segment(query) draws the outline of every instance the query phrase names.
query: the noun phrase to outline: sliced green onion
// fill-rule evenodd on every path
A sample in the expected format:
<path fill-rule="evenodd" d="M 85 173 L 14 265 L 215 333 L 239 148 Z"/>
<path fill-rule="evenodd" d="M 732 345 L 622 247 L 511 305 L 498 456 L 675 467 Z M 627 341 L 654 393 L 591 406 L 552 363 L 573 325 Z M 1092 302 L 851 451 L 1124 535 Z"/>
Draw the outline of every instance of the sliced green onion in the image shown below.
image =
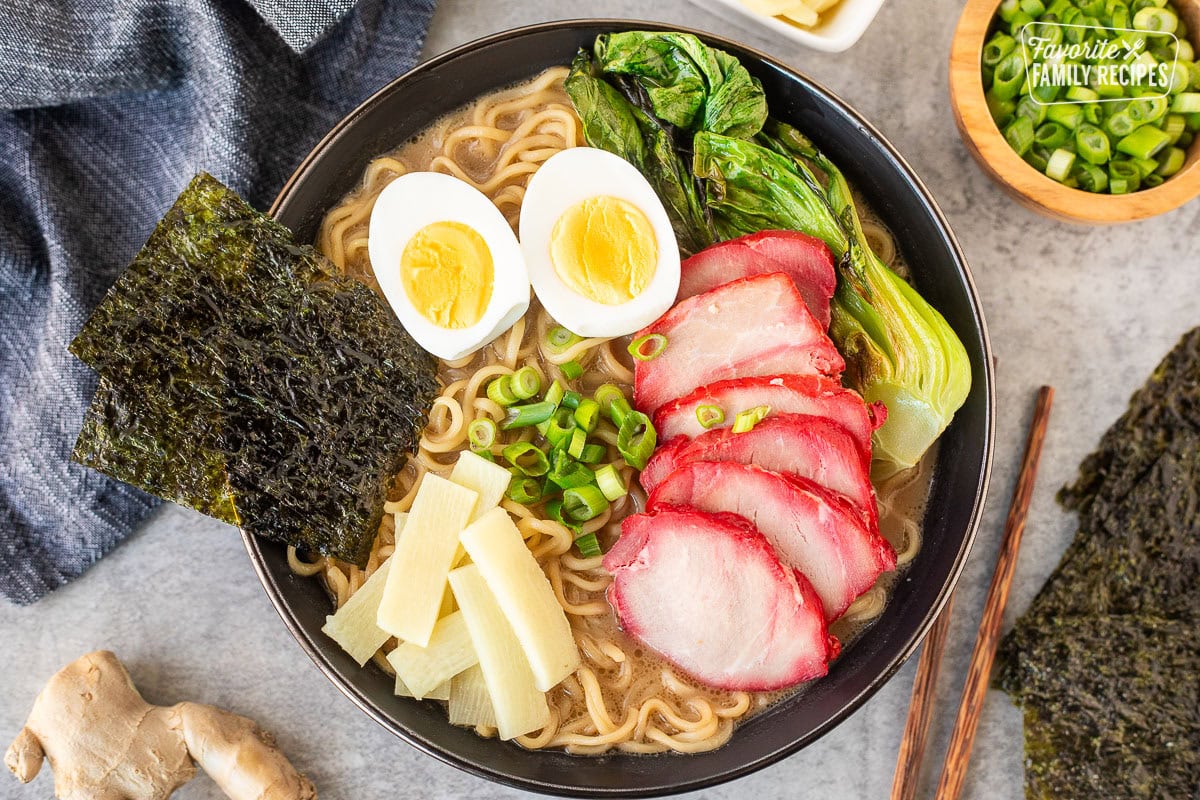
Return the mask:
<path fill-rule="evenodd" d="M 529 442 L 516 442 L 505 447 L 502 452 L 505 459 L 517 470 L 523 475 L 536 477 L 545 475 L 549 470 L 549 462 L 544 452 L 533 444 Z"/>
<path fill-rule="evenodd" d="M 1179 22 L 1178 16 L 1168 9 L 1147 7 L 1139 10 L 1134 14 L 1132 22 L 1134 29 L 1159 33 L 1172 33 L 1177 29 Z"/>
<path fill-rule="evenodd" d="M 1037 102 L 1028 96 L 1024 96 L 1017 102 L 1015 113 L 1018 118 L 1024 117 L 1029 119 L 1035 128 L 1040 125 L 1045 120 L 1046 112 L 1046 107 L 1044 104 Z"/>
<path fill-rule="evenodd" d="M 1072 103 L 1062 103 L 1048 107 L 1046 116 L 1048 121 L 1057 123 L 1072 130 L 1078 126 L 1084 119 L 1084 112 L 1082 106 Z"/>
<path fill-rule="evenodd" d="M 1111 159 L 1111 144 L 1106 134 L 1094 125 L 1084 124 L 1076 129 L 1074 138 L 1077 152 L 1083 159 L 1091 164 L 1102 164 Z"/>
<path fill-rule="evenodd" d="M 579 550 L 582 557 L 587 558 L 591 558 L 602 555 L 602 551 L 599 544 L 595 533 L 587 533 L 580 536 L 575 539 L 575 544 Z"/>
<path fill-rule="evenodd" d="M 643 413 L 632 410 L 625 414 L 618 431 L 618 450 L 628 464 L 640 470 L 644 468 L 657 443 L 657 437 L 655 429 L 647 416 Z"/>
<path fill-rule="evenodd" d="M 498 426 L 491 418 L 478 418 L 469 423 L 467 431 L 470 448 L 473 452 L 479 453 L 483 451 L 489 451 L 496 442 L 498 435 Z"/>
<path fill-rule="evenodd" d="M 1051 151 L 1065 145 L 1071 138 L 1071 132 L 1064 126 L 1055 122 L 1046 122 L 1036 130 L 1034 140 L 1035 146 Z"/>
<path fill-rule="evenodd" d="M 584 446 L 578 459 L 581 463 L 588 464 L 597 464 L 604 460 L 607 454 L 607 449 L 604 445 L 597 443 L 589 443 Z"/>
<path fill-rule="evenodd" d="M 522 505 L 530 505 L 539 501 L 542 496 L 542 487 L 539 481 L 531 477 L 514 475 L 505 493 L 508 498 Z"/>
<path fill-rule="evenodd" d="M 1036 145 L 1028 151 L 1024 157 L 1024 160 L 1040 172 L 1044 172 L 1050 154 L 1046 149 Z"/>
<path fill-rule="evenodd" d="M 1158 160 L 1151 158 L 1130 158 L 1129 161 L 1137 167 L 1140 176 L 1144 181 L 1147 176 L 1154 173 L 1158 166 Z"/>
<path fill-rule="evenodd" d="M 1164 131 L 1170 138 L 1169 144 L 1176 145 L 1181 137 L 1186 131 L 1186 121 L 1184 116 L 1176 114 L 1169 114 L 1164 121 L 1162 126 Z"/>
<path fill-rule="evenodd" d="M 995 68 L 991 92 L 1000 100 L 1010 100 L 1016 97 L 1025 79 L 1026 66 L 1021 52 L 1013 52 L 1004 58 Z"/>
<path fill-rule="evenodd" d="M 1116 149 L 1135 158 L 1151 158 L 1161 150 L 1168 145 L 1170 137 L 1161 129 L 1150 126 L 1143 126 L 1121 139 L 1117 142 Z"/>
<path fill-rule="evenodd" d="M 631 356 L 640 361 L 649 361 L 659 356 L 666 349 L 668 342 L 667 336 L 655 333 L 640 337 L 632 341 L 627 349 Z"/>
<path fill-rule="evenodd" d="M 594 482 L 594 473 L 589 468 L 570 457 L 564 449 L 555 449 L 551 455 L 551 466 L 548 476 L 550 481 L 564 489 L 574 488 L 586 485 Z"/>
<path fill-rule="evenodd" d="M 582 375 L 584 370 L 581 364 L 575 360 L 571 360 L 560 365 L 560 369 L 568 380 L 576 380 Z"/>
<path fill-rule="evenodd" d="M 541 387 L 541 379 L 537 371 L 532 366 L 524 366 L 515 372 L 510 379 L 510 391 L 518 400 L 527 400 L 537 395 Z"/>
<path fill-rule="evenodd" d="M 1153 174 L 1165 178 L 1175 174 L 1182 168 L 1186 158 L 1186 153 L 1183 149 L 1176 147 L 1169 147 L 1161 159 L 1158 167 Z"/>
<path fill-rule="evenodd" d="M 1162 97 L 1145 97 L 1132 100 L 1126 111 L 1134 121 L 1140 123 L 1151 123 L 1156 121 L 1167 113 L 1169 106 L 1168 98 Z"/>
<path fill-rule="evenodd" d="M 563 386 L 555 379 L 546 392 L 543 400 L 547 402 L 551 402 L 558 406 L 564 396 L 565 391 Z"/>
<path fill-rule="evenodd" d="M 1061 87 L 1051 84 L 1042 84 L 1033 88 L 1030 94 L 1035 99 L 1044 104 L 1054 102 L 1058 97 Z"/>
<path fill-rule="evenodd" d="M 733 434 L 744 433 L 751 430 L 770 413 L 770 406 L 766 405 L 761 405 L 739 412 L 735 417 L 732 429 Z"/>
<path fill-rule="evenodd" d="M 1156 173 L 1152 173 L 1144 178 L 1143 185 L 1146 188 L 1153 188 L 1162 184 L 1165 179 L 1163 176 Z"/>
<path fill-rule="evenodd" d="M 1174 61 L 1169 68 L 1168 78 L 1166 82 L 1168 94 L 1176 95 L 1184 91 L 1188 88 L 1191 81 L 1191 75 L 1186 62 L 1182 61 Z"/>
<path fill-rule="evenodd" d="M 601 411 L 607 414 L 615 426 L 619 429 L 624 418 L 632 409 L 620 388 L 612 384 L 604 384 L 595 391 L 594 398 L 601 407 Z"/>
<path fill-rule="evenodd" d="M 1020 4 L 1019 0 L 1002 0 L 998 9 L 998 14 L 1003 22 L 1008 23 L 1020 12 Z"/>
<path fill-rule="evenodd" d="M 989 112 L 999 128 L 1003 128 L 1013 118 L 1017 104 L 1012 99 L 1002 100 L 994 96 L 990 88 L 985 95 L 985 99 Z"/>
<path fill-rule="evenodd" d="M 565 516 L 580 523 L 593 519 L 607 510 L 609 503 L 599 488 L 594 485 L 585 485 L 564 490 L 562 508 Z"/>
<path fill-rule="evenodd" d="M 547 517 L 569 528 L 577 534 L 580 532 L 580 526 L 565 516 L 562 509 L 562 498 L 556 498 L 546 502 L 544 506 L 544 511 Z"/>
<path fill-rule="evenodd" d="M 575 426 L 572 409 L 559 406 L 548 421 L 547 427 L 543 434 L 553 447 L 557 447 L 569 438 Z"/>
<path fill-rule="evenodd" d="M 1068 178 L 1076 158 L 1076 154 L 1067 150 L 1059 148 L 1055 150 L 1051 155 L 1045 172 L 1047 176 L 1055 180 L 1062 182 Z"/>
<path fill-rule="evenodd" d="M 1109 191 L 1113 194 L 1121 194 L 1136 191 L 1140 185 L 1140 172 L 1135 165 L 1126 161 L 1112 161 L 1108 164 L 1109 180 Z"/>
<path fill-rule="evenodd" d="M 1175 43 L 1174 52 L 1175 57 L 1180 61 L 1190 62 L 1195 60 L 1195 53 L 1192 44 L 1185 38 L 1178 38 Z"/>
<path fill-rule="evenodd" d="M 1046 8 L 1042 0 L 1020 0 L 1020 4 L 1021 10 L 1035 18 L 1039 17 L 1045 13 Z"/>
<path fill-rule="evenodd" d="M 511 379 L 511 375 L 501 375 L 491 381 L 488 385 L 486 392 L 489 399 L 501 406 L 509 406 L 515 404 L 519 398 L 513 393 Z"/>
<path fill-rule="evenodd" d="M 583 339 L 564 327 L 560 326 L 555 326 L 548 331 L 546 338 L 546 345 L 548 350 L 554 354 L 558 354 L 566 350 Z"/>
<path fill-rule="evenodd" d="M 1087 124 L 1095 126 L 1099 125 L 1103 119 L 1103 111 L 1100 103 L 1096 102 L 1087 104 L 1083 107 L 1084 111 L 1084 119 Z"/>
<path fill-rule="evenodd" d="M 1104 122 L 1104 129 L 1107 133 L 1116 138 L 1121 138 L 1128 135 L 1134 131 L 1138 125 L 1129 114 L 1127 110 L 1121 110 L 1110 115 Z"/>
<path fill-rule="evenodd" d="M 573 410 L 577 408 L 582 401 L 583 398 L 580 392 L 570 390 L 565 392 L 560 402 L 560 405 L 566 408 Z"/>
<path fill-rule="evenodd" d="M 594 399 L 582 399 L 573 414 L 577 426 L 586 433 L 592 433 L 596 428 L 599 422 L 600 412 L 600 405 Z"/>
<path fill-rule="evenodd" d="M 1009 144 L 1016 153 L 1023 156 L 1034 143 L 1034 126 L 1032 120 L 1026 117 L 1018 116 L 1004 129 L 1004 137 Z"/>
<path fill-rule="evenodd" d="M 1096 165 L 1085 161 L 1077 161 L 1070 175 L 1076 180 L 1078 188 L 1095 193 L 1102 192 L 1107 188 L 1108 178 L 1106 172 Z"/>
<path fill-rule="evenodd" d="M 983 48 L 981 60 L 984 66 L 994 68 L 1016 48 L 1017 43 L 1014 38 L 998 31 L 988 41 Z"/>
<path fill-rule="evenodd" d="M 1067 90 L 1065 96 L 1067 100 L 1081 102 L 1093 102 L 1099 99 L 1099 94 L 1093 90 L 1082 86 L 1070 86 Z"/>
<path fill-rule="evenodd" d="M 1173 99 L 1169 110 L 1173 113 L 1190 115 L 1200 113 L 1200 92 L 1184 92 L 1176 95 Z"/>
<path fill-rule="evenodd" d="M 613 502 L 626 495 L 628 491 L 614 465 L 609 464 L 596 471 L 596 483 L 608 501 Z"/>
<path fill-rule="evenodd" d="M 566 449 L 568 454 L 573 458 L 578 460 L 581 459 L 584 447 L 587 443 L 587 432 L 577 426 L 572 432 Z"/>
<path fill-rule="evenodd" d="M 517 428 L 533 426 L 550 419 L 556 409 L 555 404 L 548 402 L 543 401 L 534 403 L 510 407 L 500 427 L 503 431 Z"/>
<path fill-rule="evenodd" d="M 710 429 L 721 424 L 725 421 L 725 415 L 723 409 L 717 405 L 707 404 L 697 406 L 696 413 L 696 417 L 699 424 L 706 429 Z"/>

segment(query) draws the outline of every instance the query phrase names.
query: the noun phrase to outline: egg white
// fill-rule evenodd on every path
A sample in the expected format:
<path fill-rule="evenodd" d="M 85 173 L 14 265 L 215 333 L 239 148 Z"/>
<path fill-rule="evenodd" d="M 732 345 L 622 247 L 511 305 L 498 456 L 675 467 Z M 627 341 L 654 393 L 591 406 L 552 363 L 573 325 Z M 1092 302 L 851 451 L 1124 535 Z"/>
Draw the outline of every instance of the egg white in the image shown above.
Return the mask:
<path fill-rule="evenodd" d="M 583 337 L 614 337 L 632 333 L 646 326 L 664 313 L 674 304 L 680 281 L 680 260 L 677 242 L 665 209 L 645 177 L 632 165 L 618 156 L 596 148 L 579 147 L 565 150 L 550 157 L 531 178 L 523 200 L 519 226 L 521 247 L 534 291 L 547 312 L 561 325 Z M 552 231 L 557 221 L 569 209 L 590 197 L 610 196 L 626 201 L 640 210 L 650 223 L 656 240 L 657 263 L 653 278 L 645 290 L 628 302 L 615 305 L 599 303 L 578 293 L 564 282 L 555 270 L 551 254 Z"/>
<path fill-rule="evenodd" d="M 374 206 L 369 223 L 368 252 L 376 279 L 396 316 L 415 341 L 430 353 L 444 360 L 459 359 L 481 348 L 510 327 L 526 312 L 530 299 L 530 281 L 519 244 L 503 215 L 487 197 L 472 186 L 453 176 L 429 172 L 414 172 L 397 177 L 382 190 Z M 459 222 L 477 231 L 490 250 L 493 261 L 492 296 L 480 320 L 472 326 L 458 329 L 443 328 L 429 321 L 413 304 L 403 287 L 400 269 L 401 258 L 407 244 L 421 229 L 435 222 Z"/>

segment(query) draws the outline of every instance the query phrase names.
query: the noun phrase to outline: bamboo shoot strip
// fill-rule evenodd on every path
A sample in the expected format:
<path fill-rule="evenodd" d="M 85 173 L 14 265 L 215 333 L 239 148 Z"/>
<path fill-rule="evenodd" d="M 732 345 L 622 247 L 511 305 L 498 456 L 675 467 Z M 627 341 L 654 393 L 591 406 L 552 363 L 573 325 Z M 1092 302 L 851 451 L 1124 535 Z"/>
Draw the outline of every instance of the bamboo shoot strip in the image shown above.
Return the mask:
<path fill-rule="evenodd" d="M 550 721 L 550 713 L 544 692 L 536 687 L 533 673 L 514 632 L 476 564 L 471 564 L 450 572 L 449 580 L 468 627 L 493 707 L 500 738 L 506 740 L 541 729 Z"/>
<path fill-rule="evenodd" d="M 426 647 L 421 647 L 409 642 L 402 643 L 388 655 L 388 660 L 415 698 L 422 699 L 430 692 L 464 670 L 478 662 L 462 613 L 455 612 L 439 620 Z"/>
<path fill-rule="evenodd" d="M 321 631 L 333 639 L 362 667 L 391 635 L 377 625 L 377 615 L 393 560 L 389 557 L 335 614 L 329 616 Z"/>
<path fill-rule="evenodd" d="M 378 626 L 402 640 L 423 647 L 427 646 L 438 618 L 447 578 L 459 546 L 459 535 L 466 526 L 478 498 L 477 493 L 432 474 L 427 474 L 423 479 L 392 558 L 394 562 L 378 613 Z"/>

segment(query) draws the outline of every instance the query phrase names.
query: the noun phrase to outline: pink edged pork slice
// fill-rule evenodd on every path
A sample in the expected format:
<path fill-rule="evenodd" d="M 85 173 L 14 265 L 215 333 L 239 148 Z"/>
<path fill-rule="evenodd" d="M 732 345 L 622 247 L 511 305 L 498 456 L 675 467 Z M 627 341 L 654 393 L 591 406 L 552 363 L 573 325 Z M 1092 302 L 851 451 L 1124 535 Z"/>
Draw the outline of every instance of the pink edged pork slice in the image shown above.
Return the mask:
<path fill-rule="evenodd" d="M 699 422 L 695 411 L 702 405 L 713 405 L 724 412 L 724 426 L 731 426 L 738 412 L 764 405 L 770 407 L 770 414 L 802 414 L 826 417 L 844 427 L 866 452 L 870 452 L 871 433 L 884 422 L 886 410 L 882 404 L 867 405 L 859 394 L 843 387 L 837 381 L 817 376 L 777 375 L 724 380 L 698 388 L 689 394 L 662 406 L 655 414 L 653 421 L 660 441 L 664 442 L 681 435 L 693 438 L 702 435 L 706 430 Z"/>
<path fill-rule="evenodd" d="M 869 529 L 859 514 L 844 499 L 803 478 L 787 476 L 754 466 L 728 462 L 693 462 L 677 468 L 657 485 L 646 504 L 650 512 L 659 507 L 685 505 L 713 513 L 726 512 L 745 517 L 766 537 L 783 563 L 801 572 L 810 581 L 824 605 L 827 620 L 837 619 L 857 597 L 871 587 L 882 572 L 895 568 L 895 553 L 887 541 Z"/>
<path fill-rule="evenodd" d="M 662 508 L 658 513 L 633 515 L 623 520 L 621 536 L 602 562 L 614 578 L 607 596 L 625 631 L 707 685 L 728 690 L 765 691 L 786 687 L 827 674 L 829 660 L 837 655 L 838 644 L 828 633 L 819 598 L 803 576 L 781 564 L 765 538 L 745 520 L 728 514 L 710 514 L 691 509 Z"/>
<path fill-rule="evenodd" d="M 875 493 L 869 478 L 870 455 L 843 426 L 827 418 L 807 415 L 785 414 L 766 418 L 749 431 L 734 434 L 729 427 L 711 430 L 696 438 L 677 437 L 656 451 L 640 475 L 640 483 L 648 493 L 675 468 L 694 461 L 717 462 L 727 461 L 755 465 L 771 471 L 790 474 L 809 479 L 823 487 L 846 497 L 862 515 L 870 530 L 875 530 L 877 517 Z"/>
<path fill-rule="evenodd" d="M 787 373 L 837 375 L 845 368 L 841 356 L 808 309 L 792 281 L 780 272 L 731 281 L 713 290 L 682 301 L 649 326 L 638 333 L 636 339 L 655 333 L 666 337 L 666 346 L 657 357 L 635 363 L 634 405 L 647 414 L 703 385 L 722 379 Z"/>
<path fill-rule="evenodd" d="M 814 317 L 823 329 L 828 329 L 830 322 L 830 301 L 836 287 L 835 261 L 828 246 L 819 239 L 796 231 L 767 230 L 712 245 L 682 262 L 680 286 L 677 299 L 682 300 L 711 290 L 729 281 L 763 273 L 784 272 L 792 279 Z"/>

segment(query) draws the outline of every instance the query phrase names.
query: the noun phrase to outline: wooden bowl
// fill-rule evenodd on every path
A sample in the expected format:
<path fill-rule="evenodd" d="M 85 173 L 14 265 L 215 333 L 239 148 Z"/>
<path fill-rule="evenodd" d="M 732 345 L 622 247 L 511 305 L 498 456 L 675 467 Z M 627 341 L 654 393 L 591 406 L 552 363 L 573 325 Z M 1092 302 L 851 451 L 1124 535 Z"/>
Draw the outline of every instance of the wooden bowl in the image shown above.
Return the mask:
<path fill-rule="evenodd" d="M 981 74 L 981 54 L 993 19 L 999 7 L 999 0 L 967 0 L 954 35 L 949 66 L 950 95 L 956 123 L 968 149 L 986 172 L 1023 205 L 1050 217 L 1066 221 L 1096 224 L 1112 224 L 1148 218 L 1174 209 L 1200 195 L 1200 136 L 1190 145 L 1183 168 L 1157 187 L 1120 195 L 1094 193 L 1065 186 L 1048 177 L 1024 161 L 1010 146 L 993 120 L 986 105 Z M 1200 0 L 1175 0 L 1175 4 L 1188 29 L 1193 44 L 1200 53 Z"/>

